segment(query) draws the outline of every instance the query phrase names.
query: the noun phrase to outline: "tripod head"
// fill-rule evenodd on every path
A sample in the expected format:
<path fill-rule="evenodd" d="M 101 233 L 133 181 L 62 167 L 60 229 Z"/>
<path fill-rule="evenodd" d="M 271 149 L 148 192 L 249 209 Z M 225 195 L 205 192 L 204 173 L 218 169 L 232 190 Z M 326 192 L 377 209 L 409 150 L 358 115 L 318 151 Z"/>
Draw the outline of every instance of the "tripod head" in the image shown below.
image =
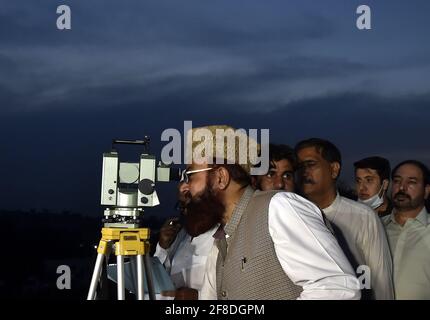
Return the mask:
<path fill-rule="evenodd" d="M 132 228 L 138 228 L 140 224 L 140 218 L 143 214 L 144 208 L 157 206 L 160 203 L 156 191 L 156 181 L 164 182 L 180 180 L 181 170 L 178 168 L 174 169 L 160 162 L 156 165 L 156 157 L 149 153 L 150 138 L 146 136 L 141 140 L 124 140 L 114 139 L 112 142 L 111 151 L 103 154 L 103 163 L 101 193 L 101 205 L 105 206 L 103 223 L 105 227 Z M 139 158 L 139 162 L 124 162 L 120 161 L 119 154 L 116 148 L 117 145 L 125 145 L 142 146 L 144 149 Z"/>

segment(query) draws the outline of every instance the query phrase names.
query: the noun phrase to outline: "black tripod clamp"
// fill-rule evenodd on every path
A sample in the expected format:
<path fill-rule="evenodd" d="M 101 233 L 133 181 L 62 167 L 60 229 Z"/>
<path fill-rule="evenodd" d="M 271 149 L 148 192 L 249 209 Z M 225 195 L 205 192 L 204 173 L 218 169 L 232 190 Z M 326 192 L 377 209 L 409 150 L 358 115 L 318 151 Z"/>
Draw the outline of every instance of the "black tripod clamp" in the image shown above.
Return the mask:
<path fill-rule="evenodd" d="M 129 140 L 113 139 L 112 141 L 111 150 L 116 152 L 115 145 L 121 144 L 132 145 L 140 145 L 144 147 L 145 148 L 145 152 L 149 154 L 150 138 L 149 136 L 144 136 L 143 140 Z"/>

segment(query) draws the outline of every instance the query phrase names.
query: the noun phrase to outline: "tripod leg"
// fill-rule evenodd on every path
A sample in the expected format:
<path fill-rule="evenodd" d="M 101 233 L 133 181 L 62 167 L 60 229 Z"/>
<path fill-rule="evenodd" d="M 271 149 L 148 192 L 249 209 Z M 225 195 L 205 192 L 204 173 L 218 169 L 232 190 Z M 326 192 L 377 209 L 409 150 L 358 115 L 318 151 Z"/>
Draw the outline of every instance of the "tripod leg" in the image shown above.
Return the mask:
<path fill-rule="evenodd" d="M 118 255 L 117 258 L 117 290 L 118 300 L 125 300 L 125 294 L 124 275 L 124 257 L 120 255 Z"/>
<path fill-rule="evenodd" d="M 150 300 L 156 300 L 155 293 L 154 285 L 152 275 L 152 263 L 151 258 L 148 253 L 144 255 L 145 270 L 148 287 L 148 291 Z"/>
<path fill-rule="evenodd" d="M 87 300 L 93 300 L 95 299 L 97 284 L 98 284 L 101 272 L 104 255 L 99 253 L 97 256 L 97 258 L 95 266 L 93 273 L 89 291 L 87 298 Z"/>
<path fill-rule="evenodd" d="M 143 260 L 143 256 L 141 255 L 137 255 L 137 299 L 140 300 L 144 300 L 144 276 L 143 272 L 144 272 Z"/>

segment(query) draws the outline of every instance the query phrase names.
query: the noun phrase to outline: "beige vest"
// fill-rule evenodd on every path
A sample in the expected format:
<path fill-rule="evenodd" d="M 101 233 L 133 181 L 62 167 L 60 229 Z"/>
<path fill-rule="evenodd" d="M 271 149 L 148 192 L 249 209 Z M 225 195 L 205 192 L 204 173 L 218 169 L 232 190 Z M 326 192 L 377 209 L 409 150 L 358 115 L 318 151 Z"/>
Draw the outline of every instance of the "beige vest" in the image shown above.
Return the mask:
<path fill-rule="evenodd" d="M 254 192 L 249 186 L 245 191 L 234 211 L 231 219 L 224 231 L 229 235 L 227 239 L 227 252 L 223 264 L 221 249 L 217 261 L 217 283 L 218 299 L 250 299 L 254 300 L 261 299 L 273 300 L 278 299 L 296 299 L 302 291 L 302 287 L 294 285 L 282 268 L 277 258 L 268 227 L 268 209 L 270 201 L 276 191 L 262 192 Z M 220 246 L 220 241 L 216 240 L 217 245 Z"/>

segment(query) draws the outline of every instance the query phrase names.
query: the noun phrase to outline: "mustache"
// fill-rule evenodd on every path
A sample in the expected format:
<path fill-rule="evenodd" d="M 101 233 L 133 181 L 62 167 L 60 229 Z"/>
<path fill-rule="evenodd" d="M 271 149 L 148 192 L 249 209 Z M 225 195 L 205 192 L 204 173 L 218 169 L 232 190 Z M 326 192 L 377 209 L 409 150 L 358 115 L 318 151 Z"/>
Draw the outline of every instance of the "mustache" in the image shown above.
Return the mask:
<path fill-rule="evenodd" d="M 181 212 L 181 213 L 185 213 L 187 207 L 191 201 L 192 199 L 191 193 L 189 191 L 185 193 L 179 193 L 178 195 L 178 199 L 175 205 L 174 209 Z"/>
<path fill-rule="evenodd" d="M 181 201 L 181 202 L 185 207 L 190 205 L 189 204 L 193 201 L 193 198 L 190 192 L 187 192 L 184 196 L 184 197 Z"/>
<path fill-rule="evenodd" d="M 188 205 L 184 202 L 186 201 L 180 201 L 178 200 L 175 205 L 174 208 L 176 210 L 182 212 L 186 209 L 186 205 Z"/>
<path fill-rule="evenodd" d="M 407 194 L 402 191 L 397 192 L 394 196 L 394 200 L 395 199 L 401 196 L 406 197 L 410 199 L 411 197 Z"/>

